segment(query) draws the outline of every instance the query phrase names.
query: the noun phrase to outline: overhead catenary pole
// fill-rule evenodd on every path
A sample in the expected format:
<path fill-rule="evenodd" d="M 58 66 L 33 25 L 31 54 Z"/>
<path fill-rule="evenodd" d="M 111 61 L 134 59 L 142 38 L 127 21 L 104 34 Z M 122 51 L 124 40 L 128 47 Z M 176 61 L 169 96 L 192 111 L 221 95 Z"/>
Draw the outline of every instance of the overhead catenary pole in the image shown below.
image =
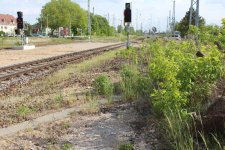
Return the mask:
<path fill-rule="evenodd" d="M 136 33 L 138 29 L 138 10 L 137 8 L 136 20 Z"/>
<path fill-rule="evenodd" d="M 172 34 L 174 34 L 175 30 L 175 21 L 176 23 L 175 16 L 175 0 L 173 2 L 173 9 L 172 22 Z"/>
<path fill-rule="evenodd" d="M 88 32 L 89 38 L 88 36 L 89 39 L 89 43 L 91 40 L 91 22 L 90 9 L 90 0 L 88 0 Z"/>
<path fill-rule="evenodd" d="M 189 21 L 189 25 L 193 24 L 192 23 L 193 15 L 194 6 L 195 7 L 196 13 L 194 17 L 195 21 L 195 26 L 197 26 L 198 28 L 199 24 L 199 0 L 191 0 L 190 15 Z"/>
<path fill-rule="evenodd" d="M 197 0 L 196 3 L 196 13 L 195 20 L 195 24 L 198 28 L 199 24 L 199 0 Z"/>

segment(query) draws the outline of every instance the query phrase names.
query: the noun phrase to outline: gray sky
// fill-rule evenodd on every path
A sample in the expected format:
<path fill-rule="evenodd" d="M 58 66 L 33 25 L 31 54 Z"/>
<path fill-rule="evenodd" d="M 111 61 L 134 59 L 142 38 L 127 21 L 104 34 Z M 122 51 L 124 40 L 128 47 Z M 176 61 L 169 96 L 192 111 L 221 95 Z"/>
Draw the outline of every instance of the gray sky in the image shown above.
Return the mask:
<path fill-rule="evenodd" d="M 121 20 L 123 20 L 123 12 L 126 2 L 132 2 L 132 8 L 133 24 L 134 28 L 140 29 L 142 23 L 143 29 L 147 29 L 151 26 L 155 26 L 161 30 L 165 30 L 167 23 L 167 16 L 169 16 L 169 11 L 172 10 L 173 0 L 91 0 L 91 9 L 92 11 L 94 6 L 95 10 L 95 13 L 107 17 L 109 13 L 110 24 L 116 26 L 121 23 Z M 39 17 L 42 6 L 47 2 L 51 0 L 0 0 L 0 13 L 4 13 L 14 15 L 16 18 L 16 11 L 23 11 L 25 20 L 31 23 L 35 23 L 37 18 Z M 206 19 L 206 24 L 215 24 L 220 25 L 222 18 L 225 18 L 225 0 L 200 0 L 200 15 Z M 176 0 L 176 21 L 180 21 L 184 16 L 186 12 L 189 9 L 191 0 Z M 87 0 L 72 0 L 80 5 L 85 9 L 87 9 Z M 136 19 L 138 15 L 138 20 Z"/>

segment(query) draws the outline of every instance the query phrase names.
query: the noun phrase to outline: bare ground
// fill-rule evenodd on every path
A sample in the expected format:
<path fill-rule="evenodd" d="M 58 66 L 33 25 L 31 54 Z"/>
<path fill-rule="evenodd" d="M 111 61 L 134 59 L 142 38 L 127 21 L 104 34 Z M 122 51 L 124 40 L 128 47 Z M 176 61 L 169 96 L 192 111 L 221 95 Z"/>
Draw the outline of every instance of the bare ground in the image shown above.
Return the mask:
<path fill-rule="evenodd" d="M 90 149 L 93 150 L 111 150 L 118 149 L 121 145 L 126 144 L 133 145 L 134 149 L 140 150 L 159 149 L 166 149 L 161 142 L 158 132 L 157 128 L 157 122 L 154 118 L 150 111 L 145 102 L 131 103 L 118 103 L 118 102 L 108 106 L 101 106 L 99 113 L 91 114 L 78 113 L 71 114 L 71 116 L 65 119 L 47 124 L 34 129 L 28 129 L 15 135 L 0 140 L 0 144 L 2 149 L 62 149 L 69 146 L 69 149 L 82 150 Z"/>

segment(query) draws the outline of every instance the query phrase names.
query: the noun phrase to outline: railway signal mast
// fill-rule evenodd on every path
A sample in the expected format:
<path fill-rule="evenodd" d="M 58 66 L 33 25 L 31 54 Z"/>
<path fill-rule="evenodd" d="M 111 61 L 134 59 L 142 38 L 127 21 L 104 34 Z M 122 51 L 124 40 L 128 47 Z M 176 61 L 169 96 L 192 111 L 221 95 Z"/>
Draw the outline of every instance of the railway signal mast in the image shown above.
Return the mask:
<path fill-rule="evenodd" d="M 126 28 L 127 34 L 127 45 L 126 43 L 127 49 L 129 49 L 130 44 L 129 39 L 130 25 L 132 21 L 132 18 L 131 5 L 130 3 L 125 3 L 124 18 L 124 23 Z"/>
<path fill-rule="evenodd" d="M 192 23 L 192 20 L 194 7 L 196 7 L 195 23 L 195 27 L 196 25 L 198 28 L 199 24 L 199 0 L 191 0 L 190 15 L 189 21 L 189 25 L 193 24 Z"/>

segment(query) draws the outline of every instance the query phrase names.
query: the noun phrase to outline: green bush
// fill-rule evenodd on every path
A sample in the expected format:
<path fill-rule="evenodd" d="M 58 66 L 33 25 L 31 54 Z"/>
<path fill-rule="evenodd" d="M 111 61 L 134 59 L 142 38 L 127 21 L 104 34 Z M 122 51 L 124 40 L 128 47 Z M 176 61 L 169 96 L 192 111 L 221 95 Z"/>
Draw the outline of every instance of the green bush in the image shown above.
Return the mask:
<path fill-rule="evenodd" d="M 155 108 L 161 112 L 166 111 L 169 109 L 175 110 L 177 109 L 179 110 L 189 108 L 193 108 L 193 111 L 199 110 L 201 105 L 206 102 L 208 97 L 210 93 L 210 90 L 214 84 L 223 74 L 224 68 L 222 60 L 223 56 L 218 50 L 213 47 L 206 49 L 205 47 L 201 47 L 201 51 L 208 55 L 205 57 L 199 58 L 195 56 L 196 51 L 196 47 L 190 42 L 180 42 L 182 43 L 170 42 L 165 45 L 161 45 L 160 41 L 151 44 L 151 46 L 149 49 L 151 56 L 150 61 L 148 65 L 148 77 L 151 82 L 151 88 L 153 88 L 153 92 L 151 92 L 151 97 L 152 103 Z"/>
<path fill-rule="evenodd" d="M 123 66 L 123 67 L 121 71 L 121 78 L 122 76 L 121 87 L 123 92 L 123 96 L 124 96 L 126 100 L 133 100 L 137 98 L 138 94 L 138 90 L 137 88 L 139 76 L 139 72 L 137 68 L 138 67 L 136 67 L 132 65 L 127 65 Z"/>
<path fill-rule="evenodd" d="M 120 146 L 119 149 L 120 150 L 134 150 L 133 145 L 129 144 L 124 144 Z"/>
<path fill-rule="evenodd" d="M 5 32 L 1 31 L 0 32 L 0 37 L 4 37 L 5 36 Z"/>
<path fill-rule="evenodd" d="M 110 80 L 108 76 L 105 74 L 101 74 L 103 75 L 99 75 L 95 80 L 93 84 L 94 87 L 98 94 L 99 94 L 106 97 L 106 98 L 111 99 L 113 92 L 113 85 Z"/>

